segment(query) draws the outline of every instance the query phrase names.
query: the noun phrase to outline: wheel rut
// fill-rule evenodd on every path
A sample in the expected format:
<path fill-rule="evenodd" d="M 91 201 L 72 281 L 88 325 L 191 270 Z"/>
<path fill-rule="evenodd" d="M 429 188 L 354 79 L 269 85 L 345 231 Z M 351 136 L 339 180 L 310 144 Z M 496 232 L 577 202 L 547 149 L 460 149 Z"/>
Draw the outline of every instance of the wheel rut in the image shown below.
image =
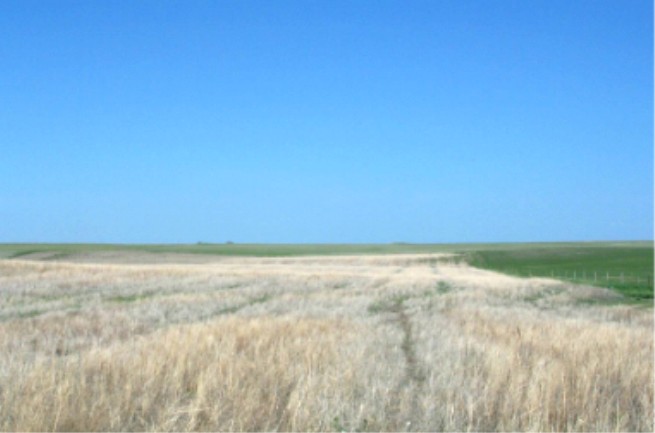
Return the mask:
<path fill-rule="evenodd" d="M 402 303 L 398 303 L 391 311 L 396 315 L 395 319 L 403 333 L 403 338 L 401 346 L 405 361 L 405 374 L 404 381 L 406 384 L 415 383 L 421 383 L 426 379 L 417 357 L 411 322 Z"/>
<path fill-rule="evenodd" d="M 394 314 L 394 320 L 398 325 L 402 331 L 402 341 L 400 347 L 402 351 L 404 359 L 404 373 L 394 390 L 394 394 L 392 398 L 392 402 L 389 408 L 390 421 L 396 424 L 396 428 L 406 430 L 414 430 L 421 414 L 419 406 L 419 397 L 424 386 L 426 378 L 425 370 L 418 359 L 416 352 L 416 345 L 413 333 L 412 324 L 402 300 L 398 300 L 390 307 L 388 311 Z M 409 401 L 402 402 L 402 394 L 408 393 Z M 409 403 L 409 408 L 403 411 L 402 408 L 403 403 Z"/>

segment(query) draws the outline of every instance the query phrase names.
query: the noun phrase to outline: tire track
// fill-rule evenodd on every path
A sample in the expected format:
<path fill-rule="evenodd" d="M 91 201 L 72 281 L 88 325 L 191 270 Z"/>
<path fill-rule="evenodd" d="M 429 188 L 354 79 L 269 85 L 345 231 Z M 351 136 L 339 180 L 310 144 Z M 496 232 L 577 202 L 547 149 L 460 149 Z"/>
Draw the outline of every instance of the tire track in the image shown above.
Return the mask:
<path fill-rule="evenodd" d="M 402 351 L 404 359 L 404 374 L 394 389 L 392 399 L 387 411 L 390 421 L 395 424 L 395 429 L 412 430 L 412 424 L 416 425 L 421 415 L 419 404 L 419 398 L 426 379 L 426 373 L 417 356 L 416 352 L 416 348 L 411 321 L 406 311 L 404 304 L 405 299 L 399 298 L 391 305 L 387 311 L 394 314 L 394 320 L 400 328 L 403 334 L 402 341 L 400 347 Z M 402 411 L 402 401 L 401 394 L 408 392 L 410 398 L 409 403 L 408 419 L 401 419 Z"/>

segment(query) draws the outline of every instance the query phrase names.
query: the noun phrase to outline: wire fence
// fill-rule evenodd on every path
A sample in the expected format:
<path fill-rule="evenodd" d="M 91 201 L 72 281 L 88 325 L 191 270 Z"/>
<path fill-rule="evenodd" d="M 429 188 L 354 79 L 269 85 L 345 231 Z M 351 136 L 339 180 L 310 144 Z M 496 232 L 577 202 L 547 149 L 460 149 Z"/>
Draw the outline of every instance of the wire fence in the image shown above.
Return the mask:
<path fill-rule="evenodd" d="M 653 274 L 641 274 L 617 271 L 562 270 L 538 271 L 513 269 L 508 272 L 512 274 L 527 277 L 548 277 L 557 279 L 597 285 L 605 287 L 624 287 L 629 286 L 634 287 L 653 288 L 654 281 Z"/>

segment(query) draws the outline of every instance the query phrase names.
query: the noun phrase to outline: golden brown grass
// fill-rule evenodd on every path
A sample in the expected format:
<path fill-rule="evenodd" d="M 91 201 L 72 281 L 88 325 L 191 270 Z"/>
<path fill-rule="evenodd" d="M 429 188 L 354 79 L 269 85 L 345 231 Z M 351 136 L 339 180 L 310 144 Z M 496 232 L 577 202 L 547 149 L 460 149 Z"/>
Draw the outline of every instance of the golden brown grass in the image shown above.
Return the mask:
<path fill-rule="evenodd" d="M 403 431 L 653 431 L 653 309 L 614 303 L 618 296 L 605 290 L 572 286 L 546 279 L 518 279 L 447 262 L 449 257 L 419 255 L 256 259 L 182 258 L 175 264 L 175 256 L 129 258 L 130 265 L 123 256 L 77 257 L 78 263 L 0 260 L 0 430 L 7 431 L 219 431 L 371 431 L 382 430 Z"/>

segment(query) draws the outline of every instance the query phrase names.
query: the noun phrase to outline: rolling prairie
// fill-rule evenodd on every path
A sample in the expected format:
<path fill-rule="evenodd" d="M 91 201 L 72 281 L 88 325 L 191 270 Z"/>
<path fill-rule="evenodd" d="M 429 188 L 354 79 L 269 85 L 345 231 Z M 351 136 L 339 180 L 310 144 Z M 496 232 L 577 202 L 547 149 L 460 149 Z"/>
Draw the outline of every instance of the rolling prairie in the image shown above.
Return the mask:
<path fill-rule="evenodd" d="M 0 431 L 464 431 L 653 431 L 653 311 L 651 306 L 627 304 L 613 291 L 542 278 L 519 278 L 471 267 L 450 254 L 418 254 L 257 258 L 144 252 L 99 251 L 62 257 L 28 255 L 0 261 Z"/>

